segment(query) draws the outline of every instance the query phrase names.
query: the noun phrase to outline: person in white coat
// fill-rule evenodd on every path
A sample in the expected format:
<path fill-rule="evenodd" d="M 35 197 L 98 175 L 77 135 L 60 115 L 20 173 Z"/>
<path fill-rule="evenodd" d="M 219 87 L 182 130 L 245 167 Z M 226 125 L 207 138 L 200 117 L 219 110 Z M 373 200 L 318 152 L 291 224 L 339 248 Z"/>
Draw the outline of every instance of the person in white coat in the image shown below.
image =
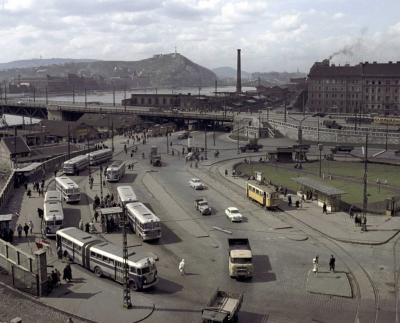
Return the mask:
<path fill-rule="evenodd" d="M 186 274 L 185 273 L 185 261 L 183 258 L 179 264 L 179 267 L 178 267 L 181 274 L 182 275 Z"/>

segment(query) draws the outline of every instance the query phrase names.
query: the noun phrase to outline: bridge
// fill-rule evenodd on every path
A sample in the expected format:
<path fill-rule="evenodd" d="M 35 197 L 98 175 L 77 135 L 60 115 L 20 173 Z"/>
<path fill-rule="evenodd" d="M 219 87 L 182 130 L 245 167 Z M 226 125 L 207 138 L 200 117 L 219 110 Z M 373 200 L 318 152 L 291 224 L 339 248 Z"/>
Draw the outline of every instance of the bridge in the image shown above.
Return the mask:
<path fill-rule="evenodd" d="M 234 116 L 232 112 L 202 112 L 182 111 L 174 109 L 167 110 L 159 108 L 130 106 L 123 106 L 119 104 L 114 105 L 97 102 L 91 103 L 92 102 L 82 103 L 83 102 L 74 103 L 66 101 L 41 101 L 37 100 L 33 101 L 11 100 L 0 100 L 0 110 L 2 114 L 6 114 L 43 119 L 77 121 L 84 113 L 101 114 L 118 114 L 135 115 L 146 118 L 161 118 L 177 120 L 181 120 L 225 122 L 233 122 Z"/>

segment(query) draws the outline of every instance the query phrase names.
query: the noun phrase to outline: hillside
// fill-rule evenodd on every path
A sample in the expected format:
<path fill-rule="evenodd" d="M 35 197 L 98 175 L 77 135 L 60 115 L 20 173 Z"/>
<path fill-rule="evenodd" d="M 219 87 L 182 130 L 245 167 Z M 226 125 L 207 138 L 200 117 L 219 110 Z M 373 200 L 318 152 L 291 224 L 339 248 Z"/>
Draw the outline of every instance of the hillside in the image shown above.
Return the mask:
<path fill-rule="evenodd" d="M 15 80 L 20 76 L 21 79 L 25 77 L 40 77 L 44 78 L 48 75 L 59 77 L 68 77 L 68 74 L 75 74 L 82 77 L 92 77 L 98 80 L 101 80 L 108 84 L 115 84 L 120 87 L 123 84 L 129 87 L 176 87 L 213 85 L 217 76 L 211 71 L 191 61 L 182 55 L 174 53 L 173 54 L 155 55 L 151 58 L 138 61 L 102 61 L 80 62 L 70 62 L 59 65 L 52 65 L 29 68 L 16 68 L 3 71 L 0 71 L 0 79 Z"/>
<path fill-rule="evenodd" d="M 13 61 L 5 63 L 0 63 L 0 71 L 3 70 L 13 69 L 18 68 L 28 68 L 41 67 L 51 65 L 61 65 L 67 63 L 75 62 L 76 63 L 83 62 L 87 62 L 96 61 L 92 59 L 81 59 L 59 58 L 51 58 L 49 59 L 39 59 L 21 60 Z"/>
<path fill-rule="evenodd" d="M 218 67 L 213 69 L 212 71 L 216 74 L 219 79 L 231 79 L 236 78 L 236 69 L 228 66 L 224 66 L 222 67 Z M 247 72 L 242 70 L 241 75 L 243 80 L 251 77 L 251 74 Z"/>

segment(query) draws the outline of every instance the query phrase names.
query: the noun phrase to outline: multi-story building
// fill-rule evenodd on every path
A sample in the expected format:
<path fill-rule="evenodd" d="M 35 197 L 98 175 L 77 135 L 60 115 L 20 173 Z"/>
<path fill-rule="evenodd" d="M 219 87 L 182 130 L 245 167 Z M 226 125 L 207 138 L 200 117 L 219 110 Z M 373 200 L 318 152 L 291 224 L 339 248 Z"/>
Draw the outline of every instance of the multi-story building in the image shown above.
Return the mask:
<path fill-rule="evenodd" d="M 395 114 L 400 112 L 400 62 L 394 63 L 390 62 L 386 63 L 379 63 L 375 62 L 371 63 L 366 62 L 353 66 L 348 65 L 340 66 L 329 64 L 329 60 L 324 60 L 313 65 L 308 76 L 308 99 L 307 106 L 309 110 L 314 111 L 329 112 L 352 113 L 366 113 Z"/>

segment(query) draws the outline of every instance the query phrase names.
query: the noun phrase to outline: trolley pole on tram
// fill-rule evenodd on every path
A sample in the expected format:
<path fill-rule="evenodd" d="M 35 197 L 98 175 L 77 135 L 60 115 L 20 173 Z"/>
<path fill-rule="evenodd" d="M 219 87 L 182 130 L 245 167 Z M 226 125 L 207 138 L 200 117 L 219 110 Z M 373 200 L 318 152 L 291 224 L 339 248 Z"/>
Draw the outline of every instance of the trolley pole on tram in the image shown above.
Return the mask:
<path fill-rule="evenodd" d="M 129 269 L 127 261 L 128 261 L 128 255 L 127 236 L 127 232 L 126 228 L 127 224 L 127 219 L 126 208 L 127 207 L 123 206 L 123 214 L 122 212 L 123 218 L 123 284 L 123 306 L 128 309 L 132 308 L 131 296 L 130 292 L 129 279 Z"/>

